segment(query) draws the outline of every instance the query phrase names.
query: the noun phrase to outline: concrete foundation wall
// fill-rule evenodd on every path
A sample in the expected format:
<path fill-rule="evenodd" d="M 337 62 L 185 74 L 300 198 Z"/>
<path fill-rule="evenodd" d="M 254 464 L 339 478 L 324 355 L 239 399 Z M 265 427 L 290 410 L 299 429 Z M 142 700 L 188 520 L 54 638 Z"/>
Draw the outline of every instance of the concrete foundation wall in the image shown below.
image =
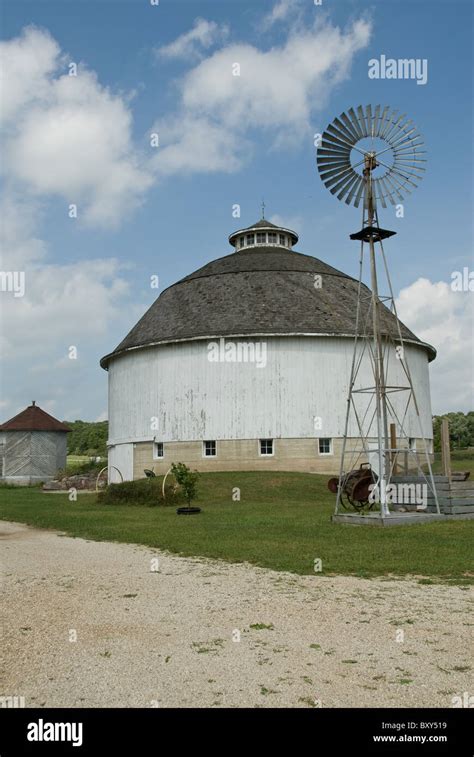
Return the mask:
<path fill-rule="evenodd" d="M 264 470 L 306 472 L 338 475 L 342 448 L 342 439 L 332 439 L 332 454 L 319 454 L 319 443 L 317 439 L 274 439 L 274 456 L 263 456 L 259 455 L 260 447 L 258 439 L 240 440 L 221 440 L 216 442 L 216 457 L 203 457 L 203 445 L 201 441 L 183 442 L 164 442 L 164 457 L 160 459 L 153 459 L 153 442 L 134 443 L 133 448 L 133 479 L 145 477 L 144 469 L 151 469 L 158 475 L 166 473 L 173 462 L 183 462 L 191 468 L 200 471 L 235 471 L 242 470 L 249 471 Z M 360 440 L 349 440 L 350 449 L 360 449 Z M 361 457 L 354 466 L 356 467 L 367 459 Z M 404 461 L 400 456 L 400 465 Z"/>

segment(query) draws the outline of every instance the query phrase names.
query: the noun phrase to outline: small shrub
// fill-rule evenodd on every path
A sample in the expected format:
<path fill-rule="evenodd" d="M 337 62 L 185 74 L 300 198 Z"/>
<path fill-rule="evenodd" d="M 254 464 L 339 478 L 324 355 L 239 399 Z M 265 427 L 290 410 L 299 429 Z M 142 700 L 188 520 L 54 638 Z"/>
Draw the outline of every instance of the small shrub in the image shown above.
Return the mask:
<path fill-rule="evenodd" d="M 181 487 L 188 505 L 189 506 L 192 500 L 196 498 L 197 494 L 197 480 L 199 475 L 197 471 L 191 471 L 184 463 L 173 463 L 171 467 L 171 471 L 177 482 Z"/>
<path fill-rule="evenodd" d="M 101 504 L 120 505 L 136 505 L 155 506 L 172 505 L 183 500 L 183 496 L 178 492 L 171 494 L 167 492 L 166 501 L 163 500 L 162 491 L 162 477 L 148 478 L 111 484 L 98 494 L 98 500 Z"/>

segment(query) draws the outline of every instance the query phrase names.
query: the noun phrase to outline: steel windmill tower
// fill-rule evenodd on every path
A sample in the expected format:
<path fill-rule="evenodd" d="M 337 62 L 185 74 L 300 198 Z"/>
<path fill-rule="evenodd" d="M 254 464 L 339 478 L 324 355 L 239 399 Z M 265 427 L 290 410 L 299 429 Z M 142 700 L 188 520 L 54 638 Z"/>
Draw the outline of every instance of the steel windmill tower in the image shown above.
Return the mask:
<path fill-rule="evenodd" d="M 403 201 L 405 193 L 411 193 L 423 176 L 426 162 L 424 144 L 413 122 L 389 107 L 366 105 L 344 112 L 325 129 L 317 153 L 317 163 L 323 184 L 342 202 L 362 208 L 362 229 L 349 237 L 360 242 L 359 283 L 353 356 L 350 376 L 340 473 L 337 485 L 336 514 L 341 505 L 351 504 L 358 510 L 368 501 L 347 497 L 348 483 L 360 458 L 372 459 L 374 493 L 379 501 L 381 517 L 389 514 L 387 489 L 397 469 L 397 460 L 402 449 L 409 453 L 419 475 L 431 490 L 439 510 L 428 450 L 406 354 L 382 240 L 397 233 L 379 227 L 377 204 L 387 209 L 387 201 L 394 206 Z M 407 412 L 411 405 L 414 410 L 422 443 L 426 473 L 422 468 L 423 463 L 416 451 L 410 449 L 406 425 Z M 389 367 L 394 354 L 400 362 L 404 383 L 391 383 Z M 364 357 L 369 359 L 374 383 L 370 386 L 360 386 L 361 370 Z M 368 302 L 362 282 L 367 256 L 370 270 L 371 292 Z M 349 449 L 349 422 L 355 422 L 360 443 Z M 384 323 L 385 305 L 390 309 L 395 319 L 395 332 Z M 406 401 L 402 403 L 402 412 L 390 396 L 394 392 L 404 392 Z M 389 418 L 395 422 L 397 443 L 393 447 L 393 437 L 389 431 Z M 384 296 L 379 295 L 382 276 L 389 292 Z"/>

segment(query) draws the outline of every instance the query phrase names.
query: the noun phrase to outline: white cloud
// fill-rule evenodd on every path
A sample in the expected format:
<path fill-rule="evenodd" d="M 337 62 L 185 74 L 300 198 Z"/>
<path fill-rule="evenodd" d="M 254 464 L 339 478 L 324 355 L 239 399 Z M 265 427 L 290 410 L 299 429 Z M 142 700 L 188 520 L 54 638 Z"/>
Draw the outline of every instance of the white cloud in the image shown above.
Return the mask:
<path fill-rule="evenodd" d="M 227 46 L 196 65 L 182 79 L 178 106 L 172 114 L 162 114 L 150 131 L 159 131 L 161 145 L 151 159 L 139 152 L 133 142 L 130 99 L 101 85 L 94 73 L 79 65 L 77 77 L 67 75 L 69 59 L 46 30 L 29 27 L 17 38 L 0 43 L 0 63 L 4 76 L 2 99 L 3 157 L 2 168 L 6 187 L 1 228 L 4 270 L 26 271 L 26 294 L 21 299 L 2 293 L 2 348 L 10 376 L 9 407 L 24 406 L 24 395 L 34 384 L 36 397 L 46 407 L 77 408 L 78 397 L 84 397 L 84 386 L 97 371 L 101 337 L 129 317 L 131 308 L 123 308 L 129 293 L 120 264 L 114 259 L 83 260 L 62 266 L 50 262 L 48 244 L 38 236 L 43 212 L 52 198 L 78 205 L 79 223 L 111 228 L 121 223 L 127 213 L 140 203 L 155 180 L 179 174 L 237 171 L 252 155 L 253 130 L 266 131 L 269 145 L 304 135 L 314 111 L 320 109 L 334 86 L 347 76 L 355 53 L 369 42 L 370 25 L 360 20 L 344 31 L 326 23 L 306 29 L 290 29 L 286 42 L 265 52 L 247 44 Z M 163 55 L 189 57 L 224 39 L 225 28 L 201 20 Z M 79 361 L 68 360 L 65 353 L 70 345 L 78 346 Z M 241 65 L 241 77 L 231 76 L 234 61 Z"/>
<path fill-rule="evenodd" d="M 302 232 L 303 226 L 303 217 L 299 215 L 289 216 L 283 216 L 279 214 L 274 214 L 269 217 L 270 222 L 275 224 L 277 226 L 285 228 L 296 232 L 300 236 Z"/>
<path fill-rule="evenodd" d="M 223 48 L 202 61 L 185 75 L 181 83 L 180 101 L 176 112 L 159 117 L 151 130 L 160 133 L 161 146 L 151 159 L 137 151 L 131 139 L 132 119 L 128 101 L 100 85 L 94 73 L 79 65 L 78 76 L 68 76 L 66 56 L 47 32 L 33 27 L 26 28 L 21 36 L 0 45 L 0 53 L 5 74 L 5 106 L 4 169 L 15 189 L 35 198 L 61 197 L 66 212 L 69 204 L 78 205 L 78 221 L 97 226 L 115 227 L 139 203 L 156 180 L 173 174 L 237 170 L 252 157 L 251 132 L 256 129 L 267 131 L 269 146 L 299 140 L 310 127 L 312 113 L 322 106 L 334 86 L 346 77 L 355 53 L 367 44 L 370 36 L 370 23 L 359 19 L 344 31 L 328 23 L 316 23 L 310 28 L 291 28 L 286 41 L 280 46 L 264 51 L 247 44 L 234 44 Z M 225 28 L 199 18 L 192 29 L 165 49 L 165 55 L 178 55 L 199 43 L 204 49 L 225 35 Z M 237 62 L 240 66 L 240 76 L 232 76 L 232 66 Z"/>
<path fill-rule="evenodd" d="M 115 259 L 97 260 L 62 266 L 55 265 L 30 268 L 26 271 L 26 295 L 21 298 L 2 296 L 2 355 L 4 359 L 55 353 L 66 355 L 69 345 L 80 346 L 94 342 L 105 335 L 109 324 L 118 314 L 118 308 L 128 290 L 127 282 L 120 278 L 120 265 Z"/>
<path fill-rule="evenodd" d="M 3 394 L 8 400 L 2 411 L 2 418 L 10 417 L 34 397 L 41 406 L 59 416 L 68 415 L 79 403 L 80 409 L 74 417 L 89 417 L 89 401 L 94 407 L 94 397 L 90 395 L 91 384 L 101 379 L 98 359 L 104 351 L 103 342 L 113 326 L 126 331 L 131 311 L 129 286 L 123 274 L 123 266 L 114 258 L 85 260 L 59 265 L 48 262 L 48 248 L 45 242 L 36 238 L 34 231 L 41 221 L 41 209 L 19 204 L 18 198 L 8 196 L 5 201 L 6 212 L 0 207 L 1 219 L 2 270 L 19 270 L 25 272 L 25 293 L 23 297 L 14 297 L 12 292 L 1 293 L 1 309 L 0 350 L 3 369 Z M 76 346 L 78 353 L 78 360 L 69 359 L 70 346 Z M 105 391 L 105 380 L 97 392 L 101 398 Z"/>
<path fill-rule="evenodd" d="M 368 21 L 358 19 L 345 31 L 327 22 L 316 22 L 310 28 L 292 28 L 282 46 L 261 50 L 249 44 L 232 44 L 217 51 L 189 71 L 182 80 L 180 105 L 174 119 L 166 121 L 159 119 L 154 128 L 160 132 L 162 146 L 153 162 L 158 174 L 169 174 L 172 166 L 179 172 L 202 170 L 201 163 L 210 171 L 239 168 L 246 158 L 241 141 L 249 138 L 253 130 L 258 129 L 268 133 L 268 144 L 300 143 L 301 138 L 310 133 L 312 115 L 323 107 L 334 87 L 348 76 L 355 53 L 368 44 L 372 27 Z M 232 75 L 236 64 L 240 65 L 240 76 Z M 201 161 L 196 155 L 196 151 L 204 153 Z"/>
<path fill-rule="evenodd" d="M 27 105 L 47 97 L 49 89 L 49 77 L 52 76 L 58 65 L 60 54 L 60 48 L 56 42 L 49 34 L 34 27 L 27 27 L 19 37 L 0 43 L 0 78 L 1 100 L 0 117 L 3 125 L 10 123 L 13 119 L 17 118 Z"/>
<path fill-rule="evenodd" d="M 239 141 L 233 130 L 222 128 L 221 124 L 210 119 L 203 114 L 194 118 L 190 121 L 181 117 L 174 117 L 161 120 L 154 125 L 153 130 L 159 132 L 161 145 L 158 156 L 154 160 L 154 166 L 159 175 L 163 178 L 178 174 L 183 174 L 221 172 L 236 172 L 240 167 L 244 151 L 249 155 L 251 148 L 247 141 Z"/>
<path fill-rule="evenodd" d="M 333 86 L 347 76 L 354 54 L 368 43 L 370 32 L 370 24 L 359 20 L 345 33 L 330 24 L 316 24 L 312 29 L 290 33 L 284 45 L 263 51 L 246 44 L 235 44 L 218 51 L 191 71 L 185 78 L 182 95 L 183 107 L 194 112 L 207 112 L 219 117 L 225 125 L 242 124 L 265 128 L 300 127 L 308 124 L 312 110 L 320 108 Z M 232 76 L 232 68 L 234 61 L 240 65 L 240 76 Z"/>
<path fill-rule="evenodd" d="M 109 323 L 118 317 L 120 303 L 129 290 L 121 274 L 121 267 L 115 258 L 84 260 L 71 264 L 60 265 L 48 263 L 48 248 L 45 242 L 35 237 L 34 232 L 40 221 L 41 213 L 40 207 L 30 204 L 10 193 L 5 198 L 0 209 L 2 220 L 0 227 L 0 246 L 2 250 L 2 270 L 22 271 L 25 275 L 25 293 L 23 297 L 15 297 L 12 292 L 2 292 L 2 310 L 1 349 L 2 357 L 9 360 L 40 355 L 65 354 L 68 345 L 95 342 L 106 333 Z"/>
<path fill-rule="evenodd" d="M 35 196 L 61 196 L 65 201 L 65 208 L 71 203 L 78 205 L 78 219 L 90 224 L 115 227 L 123 220 L 123 216 L 136 206 L 154 180 L 131 141 L 131 113 L 123 97 L 115 95 L 99 84 L 95 75 L 80 66 L 76 77 L 62 72 L 64 61 L 57 45 L 47 32 L 28 27 L 20 37 L 0 44 L 0 54 L 5 66 L 7 115 L 4 143 L 4 169 L 11 180 Z"/>
<path fill-rule="evenodd" d="M 453 291 L 448 283 L 443 281 L 433 282 L 425 278 L 420 278 L 409 286 L 401 290 L 396 303 L 399 317 L 420 339 L 433 345 L 437 350 L 437 357 L 430 365 L 431 386 L 433 411 L 436 414 L 452 411 L 465 411 L 472 410 L 474 406 L 474 310 L 472 293 Z"/>
<path fill-rule="evenodd" d="M 90 225 L 113 227 L 140 201 L 153 179 L 145 168 L 131 140 L 131 114 L 126 99 L 101 86 L 92 72 L 80 67 L 78 77 L 65 75 L 67 60 L 56 43 L 46 31 L 28 27 L 19 37 L 0 44 L 1 69 L 4 76 L 2 96 L 2 134 L 4 191 L 0 213 L 0 242 L 2 253 L 1 270 L 24 272 L 26 289 L 24 297 L 15 297 L 12 292 L 2 292 L 2 323 L 0 344 L 3 362 L 3 381 L 8 383 L 7 404 L 1 413 L 6 416 L 35 396 L 45 408 L 76 406 L 78 396 L 85 397 L 84 388 L 94 373 L 100 374 L 98 363 L 104 337 L 112 326 L 123 323 L 125 330 L 131 308 L 123 307 L 130 293 L 121 264 L 115 259 L 85 259 L 61 265 L 51 262 L 48 244 L 39 237 L 38 231 L 51 198 L 58 197 L 68 203 L 78 203 L 79 219 Z M 67 359 L 70 345 L 78 347 L 78 361 Z M 87 405 L 81 409 L 87 416 Z"/>
<path fill-rule="evenodd" d="M 39 203 L 11 190 L 5 190 L 0 207 L 0 234 L 1 266 L 3 271 L 22 271 L 32 262 L 37 263 L 47 257 L 47 244 L 36 236 L 36 231 L 40 209 Z"/>
<path fill-rule="evenodd" d="M 206 20 L 201 18 L 197 18 L 191 30 L 181 35 L 171 43 L 155 50 L 157 57 L 172 59 L 183 58 L 192 59 L 200 55 L 202 49 L 207 50 L 217 43 L 224 41 L 227 37 L 229 32 L 228 26 L 224 24 L 220 25 L 215 22 Z"/>
<path fill-rule="evenodd" d="M 278 2 L 274 5 L 272 9 L 263 19 L 262 24 L 264 28 L 268 28 L 279 22 L 286 20 L 289 16 L 294 14 L 297 11 L 299 4 L 298 0 L 278 0 Z"/>

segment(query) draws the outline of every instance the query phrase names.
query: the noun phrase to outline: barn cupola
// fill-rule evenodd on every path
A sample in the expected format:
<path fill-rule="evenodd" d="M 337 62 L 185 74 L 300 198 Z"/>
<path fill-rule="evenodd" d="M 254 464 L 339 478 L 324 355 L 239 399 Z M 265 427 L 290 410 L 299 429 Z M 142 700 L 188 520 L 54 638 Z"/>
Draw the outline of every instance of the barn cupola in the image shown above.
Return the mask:
<path fill-rule="evenodd" d="M 229 239 L 229 243 L 235 248 L 235 252 L 253 250 L 251 249 L 271 248 L 280 247 L 278 248 L 292 249 L 293 245 L 297 243 L 298 239 L 298 235 L 293 231 L 286 228 L 275 225 L 263 217 L 258 222 L 251 226 L 237 231 L 230 235 Z"/>

